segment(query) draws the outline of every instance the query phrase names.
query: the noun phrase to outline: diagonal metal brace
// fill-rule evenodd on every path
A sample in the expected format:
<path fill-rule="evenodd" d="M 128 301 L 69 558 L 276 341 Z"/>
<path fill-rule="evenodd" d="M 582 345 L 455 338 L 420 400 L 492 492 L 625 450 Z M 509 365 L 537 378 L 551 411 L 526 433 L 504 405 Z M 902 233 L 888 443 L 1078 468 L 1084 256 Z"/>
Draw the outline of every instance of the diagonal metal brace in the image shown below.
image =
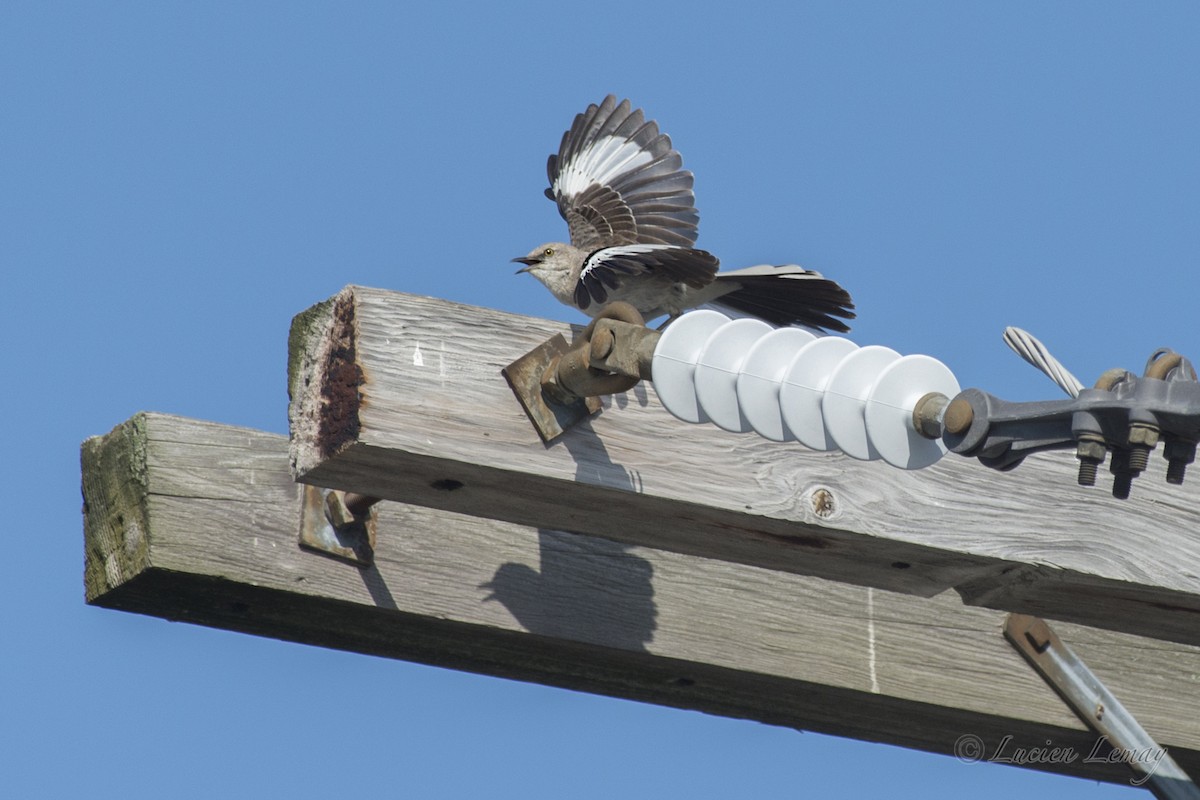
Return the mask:
<path fill-rule="evenodd" d="M 1174 800 L 1200 800 L 1200 789 L 1167 753 L 1155 741 L 1079 657 L 1058 637 L 1044 620 L 1029 615 L 1011 614 L 1006 619 L 1004 635 L 1012 645 L 1090 728 L 1107 739 L 1120 759 L 1128 763 L 1135 773 L 1134 785 L 1146 785 L 1156 797 Z"/>

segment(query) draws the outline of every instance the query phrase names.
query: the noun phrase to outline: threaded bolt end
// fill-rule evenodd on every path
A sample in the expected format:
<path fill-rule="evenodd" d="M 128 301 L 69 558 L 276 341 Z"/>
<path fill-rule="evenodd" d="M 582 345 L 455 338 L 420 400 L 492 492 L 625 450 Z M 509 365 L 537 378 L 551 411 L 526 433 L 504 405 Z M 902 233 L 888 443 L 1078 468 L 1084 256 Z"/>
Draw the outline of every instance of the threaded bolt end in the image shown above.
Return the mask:
<path fill-rule="evenodd" d="M 1080 460 L 1078 476 L 1078 482 L 1080 486 L 1094 486 L 1097 479 L 1098 461 L 1088 458 Z"/>
<path fill-rule="evenodd" d="M 1132 473 L 1137 474 L 1145 470 L 1148 465 L 1151 448 L 1145 445 L 1137 444 L 1130 446 L 1129 453 L 1129 457 L 1128 468 Z"/>
<path fill-rule="evenodd" d="M 1180 458 L 1173 458 L 1168 461 L 1166 480 L 1169 483 L 1178 485 L 1183 483 L 1188 463 L 1187 460 Z"/>

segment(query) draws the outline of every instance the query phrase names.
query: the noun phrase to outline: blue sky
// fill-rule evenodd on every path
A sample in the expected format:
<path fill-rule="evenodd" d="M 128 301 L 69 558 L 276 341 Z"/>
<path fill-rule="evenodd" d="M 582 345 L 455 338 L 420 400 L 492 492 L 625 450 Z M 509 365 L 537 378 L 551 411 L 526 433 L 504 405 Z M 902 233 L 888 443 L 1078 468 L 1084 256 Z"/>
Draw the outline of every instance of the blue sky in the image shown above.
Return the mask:
<path fill-rule="evenodd" d="M 66 3 L 8 1 L 0 25 L 0 319 L 6 379 L 0 406 L 8 423 L 1 473 L 9 543 L 0 565 L 0 793 L 10 797 L 327 797 L 677 797 L 1012 797 L 1134 797 L 1134 790 L 472 675 L 310 648 L 86 607 L 83 602 L 78 443 L 146 409 L 286 433 L 286 331 L 292 315 L 354 282 L 557 319 L 580 320 L 508 261 L 566 230 L 543 193 L 545 159 L 576 112 L 610 92 L 629 97 L 663 125 L 695 174 L 701 245 L 732 267 L 767 261 L 800 263 L 840 280 L 859 304 L 854 340 L 939 357 L 968 385 L 1012 399 L 1055 398 L 1056 389 L 1002 346 L 1004 325 L 1027 326 L 1088 384 L 1110 366 L 1137 368 L 1162 344 L 1198 357 L 1196 245 L 1200 202 L 1200 8 L 1190 3 L 639 3 Z M 366 703 L 312 688 L 331 677 Z"/>

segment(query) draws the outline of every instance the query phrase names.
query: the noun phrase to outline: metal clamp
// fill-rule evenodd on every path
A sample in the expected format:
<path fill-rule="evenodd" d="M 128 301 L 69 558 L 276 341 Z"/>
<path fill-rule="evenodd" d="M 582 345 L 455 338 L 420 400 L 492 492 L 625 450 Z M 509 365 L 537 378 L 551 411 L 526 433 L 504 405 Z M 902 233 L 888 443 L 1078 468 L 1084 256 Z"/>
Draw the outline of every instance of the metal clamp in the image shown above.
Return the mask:
<path fill-rule="evenodd" d="M 629 303 L 615 302 L 605 307 L 569 346 L 561 333 L 556 335 L 503 369 L 503 374 L 541 438 L 548 443 L 569 428 L 601 410 L 600 396 L 628 391 L 643 378 L 649 378 L 653 352 L 660 334 L 647 328 L 640 313 Z"/>
<path fill-rule="evenodd" d="M 966 389 L 941 410 L 942 440 L 950 451 L 976 458 L 986 466 L 1000 470 L 1014 469 L 1029 453 L 1075 447 L 1080 463 L 1078 482 L 1088 487 L 1096 482 L 1097 469 L 1111 450 L 1110 471 L 1114 474 L 1113 495 L 1127 499 L 1133 479 L 1146 469 L 1150 453 L 1161 440 L 1165 443 L 1164 455 L 1168 461 L 1167 482 L 1181 485 L 1188 464 L 1194 460 L 1200 433 L 1200 385 L 1190 361 L 1166 349 L 1155 352 L 1148 360 L 1143 378 L 1123 370 L 1108 370 L 1097 382 L 1095 388 L 1081 390 L 1076 398 L 1058 401 L 1008 402 L 977 389 Z M 918 421 L 918 431 L 933 428 Z"/>

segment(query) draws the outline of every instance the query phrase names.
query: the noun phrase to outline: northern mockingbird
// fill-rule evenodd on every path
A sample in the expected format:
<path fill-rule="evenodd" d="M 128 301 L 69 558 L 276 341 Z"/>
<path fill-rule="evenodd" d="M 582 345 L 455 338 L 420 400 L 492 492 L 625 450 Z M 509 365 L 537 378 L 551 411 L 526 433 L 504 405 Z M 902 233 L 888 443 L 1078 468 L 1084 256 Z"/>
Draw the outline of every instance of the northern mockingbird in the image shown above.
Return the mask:
<path fill-rule="evenodd" d="M 623 300 L 632 304 L 648 319 L 665 314 L 673 318 L 690 308 L 704 304 L 723 306 L 780 325 L 798 324 L 840 332 L 850 330 L 842 320 L 854 318 L 851 296 L 835 282 L 795 265 L 759 266 L 718 273 L 718 258 L 696 247 L 698 214 L 694 206 L 693 173 L 682 168 L 682 158 L 654 121 L 645 122 L 643 112 L 609 94 L 599 106 L 591 104 L 564 133 L 558 153 L 549 156 L 547 197 L 555 201 L 569 227 L 571 243 L 549 242 L 514 260 L 525 265 L 519 272 L 528 272 L 545 285 L 557 299 L 594 317 L 609 301 Z"/>

